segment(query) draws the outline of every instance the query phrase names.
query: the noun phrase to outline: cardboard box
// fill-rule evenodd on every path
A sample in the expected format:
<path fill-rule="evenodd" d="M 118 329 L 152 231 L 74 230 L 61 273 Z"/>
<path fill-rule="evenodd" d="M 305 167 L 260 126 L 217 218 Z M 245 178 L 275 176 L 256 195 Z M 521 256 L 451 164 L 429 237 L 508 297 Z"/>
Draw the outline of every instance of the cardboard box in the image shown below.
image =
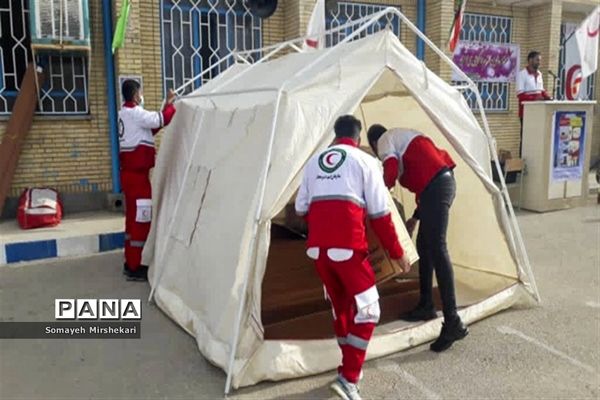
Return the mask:
<path fill-rule="evenodd" d="M 385 282 L 401 274 L 402 271 L 399 265 L 396 261 L 391 259 L 372 229 L 369 224 L 367 227 L 367 237 L 369 245 L 369 261 L 375 273 L 376 282 L 381 283 Z"/>

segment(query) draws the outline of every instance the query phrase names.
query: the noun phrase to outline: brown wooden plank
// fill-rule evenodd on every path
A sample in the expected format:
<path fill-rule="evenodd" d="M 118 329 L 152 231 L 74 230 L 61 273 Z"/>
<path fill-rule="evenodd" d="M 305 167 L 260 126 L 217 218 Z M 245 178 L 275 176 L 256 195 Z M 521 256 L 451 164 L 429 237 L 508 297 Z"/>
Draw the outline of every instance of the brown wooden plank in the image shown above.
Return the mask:
<path fill-rule="evenodd" d="M 303 237 L 285 227 L 273 224 L 271 234 L 271 242 L 265 275 L 263 279 L 261 316 L 264 326 L 324 311 L 330 313 L 330 305 L 325 299 L 321 281 L 316 272 L 313 261 L 306 256 L 305 249 L 305 242 Z M 382 282 L 378 281 L 378 287 L 381 296 L 391 293 L 395 293 L 418 290 L 418 280 L 408 280 L 401 282 L 390 280 Z M 374 261 L 376 275 L 379 279 L 388 278 L 391 268 L 387 268 L 385 273 L 379 273 L 382 271 L 381 264 L 387 261 L 377 256 Z M 384 250 L 378 249 L 376 254 Z"/>
<path fill-rule="evenodd" d="M 292 319 L 267 325 L 264 325 L 266 340 L 304 340 L 330 338 L 335 336 L 332 324 L 333 322 L 331 310 L 324 310 Z M 380 298 L 381 314 L 380 324 L 384 324 L 398 319 L 399 316 L 413 309 L 417 304 L 419 300 L 419 293 L 418 288 L 412 290 L 394 293 L 390 293 Z M 439 291 L 434 287 L 434 300 L 439 307 Z"/>
<path fill-rule="evenodd" d="M 4 135 L 0 144 L 0 215 L 3 209 L 5 200 L 11 187 L 12 182 L 18 163 L 23 142 L 31 127 L 38 99 L 37 90 L 35 79 L 35 68 L 34 64 L 29 64 L 20 86 L 20 90 L 18 94 L 9 119 Z M 41 87 L 44 81 L 44 73 L 38 73 L 38 80 Z"/>

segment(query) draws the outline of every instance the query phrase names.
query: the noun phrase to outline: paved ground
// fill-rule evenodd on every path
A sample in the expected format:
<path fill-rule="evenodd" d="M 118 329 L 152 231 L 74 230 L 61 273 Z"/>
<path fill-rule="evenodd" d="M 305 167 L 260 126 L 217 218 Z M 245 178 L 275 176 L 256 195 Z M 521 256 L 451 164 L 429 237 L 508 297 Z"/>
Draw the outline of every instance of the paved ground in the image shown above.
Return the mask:
<path fill-rule="evenodd" d="M 425 346 L 367 363 L 362 391 L 365 398 L 414 399 L 599 399 L 600 392 L 600 206 L 589 206 L 566 211 L 544 214 L 522 214 L 519 219 L 544 301 L 542 307 L 504 312 L 473 325 L 470 336 L 446 353 L 435 355 Z M 194 341 L 154 307 L 145 307 L 141 340 L 39 340 L 0 340 L 0 399 L 25 398 L 161 398 L 177 399 L 221 397 L 225 378 L 222 372 L 205 361 L 196 349 Z M 120 273 L 120 254 L 112 253 L 91 257 L 0 268 L 0 320 L 31 321 L 53 320 L 54 298 L 147 298 L 148 288 L 145 284 L 123 282 Z M 326 387 L 333 374 L 329 373 L 314 377 L 280 383 L 265 383 L 236 392 L 232 397 L 242 399 L 313 399 L 331 397 Z"/>

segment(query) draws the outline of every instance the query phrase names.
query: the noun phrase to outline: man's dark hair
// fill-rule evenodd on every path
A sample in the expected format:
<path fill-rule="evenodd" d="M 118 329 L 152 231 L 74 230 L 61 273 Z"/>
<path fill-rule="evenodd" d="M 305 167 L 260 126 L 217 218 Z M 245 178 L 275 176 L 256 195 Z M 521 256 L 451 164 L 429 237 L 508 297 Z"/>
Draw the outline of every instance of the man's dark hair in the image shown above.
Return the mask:
<path fill-rule="evenodd" d="M 378 124 L 374 124 L 368 129 L 367 136 L 370 146 L 374 149 L 375 145 L 379 139 L 387 130 L 383 125 Z"/>
<path fill-rule="evenodd" d="M 126 102 L 127 101 L 133 101 L 134 99 L 135 94 L 140 90 L 141 86 L 137 81 L 133 80 L 126 80 L 123 82 L 122 89 L 122 95 Z"/>
<path fill-rule="evenodd" d="M 527 58 L 528 61 L 533 59 L 542 54 L 538 51 L 534 50 L 529 52 Z"/>
<path fill-rule="evenodd" d="M 360 136 L 360 132 L 362 128 L 361 122 L 352 115 L 345 115 L 338 118 L 334 124 L 334 128 L 335 134 L 337 138 L 349 138 L 356 139 Z"/>

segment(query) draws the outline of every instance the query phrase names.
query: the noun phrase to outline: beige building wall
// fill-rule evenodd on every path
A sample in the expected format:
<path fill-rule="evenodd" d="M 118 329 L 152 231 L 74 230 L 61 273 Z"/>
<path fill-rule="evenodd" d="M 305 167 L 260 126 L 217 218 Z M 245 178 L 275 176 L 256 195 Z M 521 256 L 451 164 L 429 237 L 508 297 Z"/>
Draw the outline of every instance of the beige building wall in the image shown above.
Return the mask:
<path fill-rule="evenodd" d="M 163 92 L 160 11 L 160 0 L 147 0 L 143 2 L 131 2 L 128 27 L 123 48 L 117 50 L 115 54 L 115 64 L 117 84 L 119 76 L 135 75 L 143 77 L 143 86 L 145 107 L 149 109 L 158 109 L 161 105 L 164 96 Z M 122 0 L 116 0 L 113 14 L 116 20 L 119 12 Z M 120 102 L 120 88 L 117 86 L 117 94 Z"/>
<path fill-rule="evenodd" d="M 25 142 L 11 192 L 15 197 L 27 186 L 52 186 L 63 192 L 96 191 L 108 191 L 112 190 L 110 148 L 102 35 L 102 14 L 99 2 L 90 1 L 92 44 L 89 81 L 89 115 L 74 117 L 36 116 L 32 129 Z M 151 109 L 159 108 L 163 99 L 160 12 L 160 0 L 131 1 L 130 18 L 124 48 L 117 51 L 115 58 L 116 75 L 143 75 L 146 106 Z M 486 0 L 467 2 L 467 12 L 509 16 L 513 18 L 512 41 L 521 45 L 521 65 L 525 64 L 527 52 L 533 48 L 543 53 L 542 71 L 557 70 L 561 20 L 579 22 L 585 15 L 564 11 L 561 0 L 555 0 L 530 8 L 495 5 Z M 263 22 L 263 45 L 267 46 L 304 35 L 316 0 L 282 0 L 274 15 Z M 514 84 L 510 84 L 509 110 L 505 112 L 487 112 L 487 118 L 499 148 L 510 150 L 514 154 L 518 153 L 519 133 L 518 107 Z M 428 0 L 426 10 L 426 33 L 430 39 L 445 51 L 454 12 L 454 0 Z M 416 24 L 416 0 L 363 0 L 360 2 L 399 6 L 407 17 Z M 426 62 L 431 69 L 449 81 L 451 77 L 451 69 L 426 47 Z M 593 154 L 600 154 L 600 107 L 596 106 L 593 140 Z M 404 24 L 401 29 L 401 39 L 409 50 L 416 53 L 416 37 Z M 113 11 L 115 22 L 122 0 L 115 0 Z M 544 73 L 547 91 L 551 91 L 551 77 Z M 596 83 L 596 98 L 600 98 L 600 82 Z M 0 137 L 3 133 L 7 122 L 0 122 Z"/>
<path fill-rule="evenodd" d="M 427 2 L 426 15 L 426 34 L 438 47 L 444 51 L 447 56 L 452 57 L 447 49 L 447 43 L 454 16 L 454 0 L 433 0 Z M 434 72 L 447 81 L 451 80 L 451 67 L 446 63 L 430 48 L 426 45 L 425 56 L 425 61 L 428 67 Z"/>
<path fill-rule="evenodd" d="M 269 18 L 263 21 L 262 29 L 262 33 L 263 45 L 268 46 L 276 44 L 281 42 L 285 40 L 285 28 L 287 21 L 286 16 L 285 7 L 279 6 L 274 14 Z"/>
<path fill-rule="evenodd" d="M 36 115 L 29 133 L 23 145 L 18 166 L 13 181 L 9 196 L 18 196 L 24 188 L 34 186 L 52 186 L 63 192 L 111 191 L 111 179 L 110 148 L 108 124 L 102 33 L 102 19 L 101 2 L 89 1 L 90 22 L 92 41 L 92 53 L 89 59 L 88 91 L 89 115 L 65 117 L 59 116 Z M 4 133 L 8 118 L 0 122 L 0 139 Z"/>

